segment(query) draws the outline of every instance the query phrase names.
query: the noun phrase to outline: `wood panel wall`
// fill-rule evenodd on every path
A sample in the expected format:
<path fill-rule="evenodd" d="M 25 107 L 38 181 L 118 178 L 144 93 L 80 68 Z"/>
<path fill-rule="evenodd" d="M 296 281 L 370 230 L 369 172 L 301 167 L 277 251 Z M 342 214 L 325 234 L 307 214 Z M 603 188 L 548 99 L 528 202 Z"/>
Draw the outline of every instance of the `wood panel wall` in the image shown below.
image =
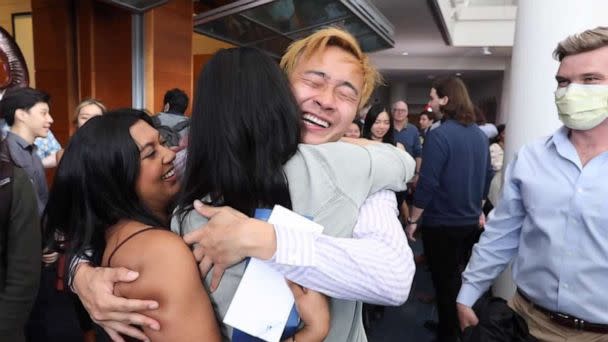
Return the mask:
<path fill-rule="evenodd" d="M 102 101 L 108 109 L 128 107 L 132 106 L 132 63 L 131 40 L 132 36 L 131 19 L 131 14 L 123 9 L 96 0 L 80 0 L 75 2 L 77 37 L 78 72 L 79 78 L 79 100 L 92 97 Z"/>
<path fill-rule="evenodd" d="M 63 146 L 67 141 L 70 131 L 69 115 L 74 109 L 77 96 L 77 76 L 75 72 L 74 39 L 75 35 L 74 28 L 71 24 L 73 16 L 71 0 L 31 0 L 34 43 L 35 76 L 37 88 L 51 94 L 50 110 L 54 121 L 51 129 Z"/>
<path fill-rule="evenodd" d="M 166 91 L 173 88 L 180 88 L 188 94 L 191 101 L 186 113 L 191 112 L 192 96 L 192 62 L 193 2 L 189 0 L 173 0 L 168 3 L 146 13 L 144 17 L 145 33 L 145 54 L 146 64 L 145 73 L 146 95 L 146 106 L 148 110 L 154 113 L 162 110 L 163 104 L 163 98 Z"/>
<path fill-rule="evenodd" d="M 213 54 L 197 54 L 193 56 L 193 62 L 192 69 L 194 89 L 200 73 L 203 69 L 206 64 L 213 56 Z"/>
<path fill-rule="evenodd" d="M 31 0 L 34 35 L 35 76 L 37 87 L 51 94 L 51 111 L 55 121 L 52 129 L 62 144 L 66 143 L 73 130 L 72 120 L 75 107 L 83 99 L 93 97 L 102 101 L 109 109 L 132 106 L 132 100 L 132 14 L 124 9 L 96 0 Z M 146 109 L 153 113 L 162 110 L 164 93 L 169 89 L 177 87 L 184 90 L 192 99 L 192 66 L 193 4 L 191 0 L 173 0 L 165 5 L 144 13 L 144 53 L 145 63 Z"/>

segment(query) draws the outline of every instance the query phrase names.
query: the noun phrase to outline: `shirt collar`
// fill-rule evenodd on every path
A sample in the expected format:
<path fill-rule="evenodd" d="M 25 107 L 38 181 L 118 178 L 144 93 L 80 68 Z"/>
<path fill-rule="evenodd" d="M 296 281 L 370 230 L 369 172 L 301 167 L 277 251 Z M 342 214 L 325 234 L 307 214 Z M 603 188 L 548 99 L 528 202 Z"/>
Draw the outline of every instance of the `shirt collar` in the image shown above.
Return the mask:
<path fill-rule="evenodd" d="M 30 152 L 34 151 L 35 145 L 29 143 L 24 139 L 20 136 L 10 131 L 7 134 L 7 140 L 12 140 L 25 150 L 26 150 Z"/>
<path fill-rule="evenodd" d="M 407 131 L 409 127 L 409 122 L 405 124 L 403 128 L 404 129 L 398 130 L 395 126 L 394 129 L 395 131 L 399 133 L 400 132 Z"/>
<path fill-rule="evenodd" d="M 545 144 L 547 147 L 553 145 L 557 147 L 562 146 L 567 143 L 569 143 L 569 130 L 566 126 L 562 126 L 556 131 L 546 139 Z"/>
<path fill-rule="evenodd" d="M 580 159 L 576 150 L 569 138 L 570 129 L 565 126 L 561 126 L 552 136 L 548 137 L 545 143 L 546 147 L 554 146 L 558 154 L 562 157 L 569 160 L 576 165 L 582 170 L 582 166 L 580 162 Z"/>

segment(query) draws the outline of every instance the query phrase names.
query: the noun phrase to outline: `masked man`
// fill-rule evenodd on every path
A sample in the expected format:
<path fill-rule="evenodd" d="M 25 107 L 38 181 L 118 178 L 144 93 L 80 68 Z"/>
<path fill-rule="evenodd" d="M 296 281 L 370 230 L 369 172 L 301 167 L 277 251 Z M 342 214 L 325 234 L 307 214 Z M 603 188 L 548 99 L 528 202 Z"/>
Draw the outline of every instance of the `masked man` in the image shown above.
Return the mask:
<path fill-rule="evenodd" d="M 608 200 L 608 182 L 604 181 L 608 162 L 608 36 L 608 27 L 600 27 L 568 37 L 560 43 L 553 54 L 561 63 L 556 76 L 558 87 L 555 93 L 555 101 L 563 126 L 549 138 L 541 139 L 524 146 L 506 169 L 502 198 L 492 215 L 463 275 L 463 283 L 457 300 L 458 314 L 462 328 L 477 324 L 478 320 L 471 307 L 513 259 L 513 277 L 518 290 L 509 305 L 526 320 L 532 335 L 543 341 L 605 341 L 608 333 L 608 297 L 604 289 L 608 281 Z"/>

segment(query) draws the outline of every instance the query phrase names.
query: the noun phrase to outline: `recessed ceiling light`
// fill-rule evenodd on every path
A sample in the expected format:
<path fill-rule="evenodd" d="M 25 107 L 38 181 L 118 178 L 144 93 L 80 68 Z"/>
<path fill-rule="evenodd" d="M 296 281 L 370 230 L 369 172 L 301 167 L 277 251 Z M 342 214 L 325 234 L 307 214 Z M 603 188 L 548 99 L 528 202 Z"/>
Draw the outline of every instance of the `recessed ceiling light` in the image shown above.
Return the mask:
<path fill-rule="evenodd" d="M 461 77 L 459 76 L 462 76 L 462 73 L 458 72 L 454 75 Z"/>
<path fill-rule="evenodd" d="M 405 56 L 409 55 L 409 53 L 405 51 L 401 53 L 403 54 L 401 55 Z"/>
<path fill-rule="evenodd" d="M 489 47 L 485 46 L 486 47 L 482 47 L 482 54 L 485 55 L 492 55 L 492 52 Z"/>

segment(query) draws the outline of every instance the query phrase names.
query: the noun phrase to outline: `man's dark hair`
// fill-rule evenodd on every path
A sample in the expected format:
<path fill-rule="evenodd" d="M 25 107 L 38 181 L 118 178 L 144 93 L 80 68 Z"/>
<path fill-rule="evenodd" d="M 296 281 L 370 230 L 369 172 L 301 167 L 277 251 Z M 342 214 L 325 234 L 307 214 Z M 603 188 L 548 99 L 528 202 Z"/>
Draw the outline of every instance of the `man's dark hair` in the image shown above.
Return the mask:
<path fill-rule="evenodd" d="M 257 207 L 272 207 L 275 203 L 291 209 L 289 189 L 283 166 L 296 152 L 300 135 L 299 124 L 300 112 L 286 77 L 274 60 L 264 53 L 253 48 L 232 48 L 218 51 L 206 65 L 198 78 L 192 115 L 185 174 L 182 181 L 182 194 L 178 202 L 180 220 L 183 221 L 186 212 L 192 208 L 193 201 L 209 194 L 213 203 L 230 206 L 251 217 Z M 201 177 L 202 169 L 205 175 Z"/>
<path fill-rule="evenodd" d="M 429 120 L 434 122 L 435 120 L 435 116 L 433 112 L 427 110 L 423 110 L 419 115 L 419 117 L 423 115 L 427 116 L 427 117 Z"/>
<path fill-rule="evenodd" d="M 436 93 L 439 98 L 448 97 L 448 103 L 440 108 L 441 111 L 447 119 L 453 119 L 462 124 L 467 125 L 475 122 L 475 116 L 474 107 L 472 103 L 466 86 L 460 78 L 451 76 L 449 77 L 440 79 L 435 81 L 432 86 L 436 91 Z"/>
<path fill-rule="evenodd" d="M 134 220 L 153 227 L 164 227 L 166 223 L 143 204 L 136 191 L 136 184 L 140 169 L 140 151 L 130 132 L 130 127 L 141 120 L 152 126 L 150 118 L 145 112 L 129 109 L 121 109 L 91 118 L 87 123 L 77 130 L 70 140 L 56 172 L 42 220 L 44 241 L 48 245 L 52 245 L 56 232 L 61 232 L 69 242 L 68 255 L 83 255 L 86 248 L 95 251 L 91 259 L 99 264 L 105 247 L 105 230 L 122 219 Z"/>
<path fill-rule="evenodd" d="M 163 104 L 169 104 L 169 108 L 165 111 L 168 113 L 177 114 L 184 114 L 187 108 L 189 103 L 189 99 L 187 95 L 182 89 L 175 88 L 166 92 L 164 96 Z"/>
<path fill-rule="evenodd" d="M 14 123 L 16 110 L 21 109 L 27 111 L 38 103 L 49 103 L 51 97 L 45 92 L 28 87 L 23 87 L 21 88 L 15 88 L 7 90 L 0 101 L 0 117 L 4 118 L 7 124 L 11 127 Z"/>

